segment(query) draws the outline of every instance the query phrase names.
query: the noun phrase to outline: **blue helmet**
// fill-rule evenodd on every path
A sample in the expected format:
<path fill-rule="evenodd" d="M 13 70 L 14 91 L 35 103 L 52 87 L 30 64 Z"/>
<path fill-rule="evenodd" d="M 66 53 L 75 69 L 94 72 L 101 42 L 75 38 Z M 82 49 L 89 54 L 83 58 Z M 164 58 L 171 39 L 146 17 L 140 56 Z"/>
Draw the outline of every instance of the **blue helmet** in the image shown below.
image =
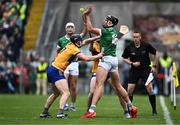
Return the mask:
<path fill-rule="evenodd" d="M 80 34 L 74 34 L 70 37 L 70 41 L 78 47 L 80 47 L 82 42 L 82 38 Z"/>

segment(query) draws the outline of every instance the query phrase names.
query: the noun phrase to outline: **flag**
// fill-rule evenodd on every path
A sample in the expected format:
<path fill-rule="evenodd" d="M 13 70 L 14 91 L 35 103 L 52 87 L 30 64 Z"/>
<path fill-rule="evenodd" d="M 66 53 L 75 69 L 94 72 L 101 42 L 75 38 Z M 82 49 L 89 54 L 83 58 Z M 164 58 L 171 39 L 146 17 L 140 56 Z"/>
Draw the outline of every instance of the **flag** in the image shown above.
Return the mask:
<path fill-rule="evenodd" d="M 151 81 L 152 83 L 152 81 L 154 78 L 153 73 L 151 72 L 148 77 L 146 82 L 145 85 L 146 87 Z"/>
<path fill-rule="evenodd" d="M 175 84 L 176 88 L 177 87 L 179 86 L 179 82 L 178 77 L 177 68 L 175 62 L 173 62 L 173 77 Z"/>

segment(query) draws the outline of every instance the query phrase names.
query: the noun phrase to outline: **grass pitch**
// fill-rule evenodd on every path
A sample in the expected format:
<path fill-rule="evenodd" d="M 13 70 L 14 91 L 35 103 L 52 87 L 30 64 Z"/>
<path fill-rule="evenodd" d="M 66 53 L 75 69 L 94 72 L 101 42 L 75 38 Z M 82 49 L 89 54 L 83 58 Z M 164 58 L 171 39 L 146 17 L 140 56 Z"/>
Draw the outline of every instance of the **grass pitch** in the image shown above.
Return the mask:
<path fill-rule="evenodd" d="M 157 107 L 158 115 L 157 117 L 153 117 L 152 118 L 150 105 L 148 100 L 148 96 L 139 96 L 135 95 L 134 98 L 133 104 L 138 107 L 138 118 L 134 119 L 126 119 L 123 115 L 123 111 L 120 105 L 119 106 L 118 98 L 115 96 L 103 96 L 100 101 L 97 107 L 97 117 L 94 119 L 83 119 L 85 120 L 80 119 L 80 116 L 85 112 L 86 108 L 86 104 L 87 96 L 79 96 L 78 95 L 76 107 L 77 105 L 77 111 L 75 112 L 70 111 L 66 112 L 69 116 L 69 119 L 56 119 L 56 115 L 58 104 L 59 98 L 56 100 L 50 109 L 50 112 L 53 118 L 43 119 L 39 118 L 39 115 L 42 111 L 44 103 L 47 97 L 47 96 L 25 95 L 0 95 L 0 124 L 52 124 L 64 124 L 62 125 L 69 124 L 76 124 L 80 125 L 81 124 L 98 125 L 102 124 L 104 125 L 123 124 L 155 124 L 166 124 L 166 122 L 164 118 L 163 112 L 159 102 L 159 98 L 157 96 Z M 173 108 L 170 104 L 169 98 L 166 97 L 165 100 L 166 100 L 166 104 L 170 112 L 170 115 L 172 119 L 174 125 L 179 124 L 180 124 L 180 108 L 178 103 L 177 108 L 175 111 Z"/>

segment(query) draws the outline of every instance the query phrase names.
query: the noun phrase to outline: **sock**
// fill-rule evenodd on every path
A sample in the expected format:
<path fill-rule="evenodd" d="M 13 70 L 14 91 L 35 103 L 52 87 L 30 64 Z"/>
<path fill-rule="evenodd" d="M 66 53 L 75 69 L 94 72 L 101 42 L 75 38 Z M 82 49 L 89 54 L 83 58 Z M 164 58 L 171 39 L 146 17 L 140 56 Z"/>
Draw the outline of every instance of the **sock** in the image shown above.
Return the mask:
<path fill-rule="evenodd" d="M 124 114 L 128 113 L 130 112 L 126 110 L 125 109 Z"/>
<path fill-rule="evenodd" d="M 58 114 L 63 114 L 64 112 L 64 110 L 62 109 L 58 109 Z"/>
<path fill-rule="evenodd" d="M 44 111 L 42 112 L 47 113 L 48 112 L 48 108 L 45 108 L 44 106 Z"/>
<path fill-rule="evenodd" d="M 75 103 L 71 103 L 71 106 L 69 107 L 75 107 Z"/>
<path fill-rule="evenodd" d="M 87 110 L 86 111 L 88 112 L 91 105 L 92 100 L 93 96 L 94 95 L 89 93 L 88 97 L 87 106 Z"/>
<path fill-rule="evenodd" d="M 156 112 L 156 98 L 155 94 L 151 94 L 153 95 L 149 95 L 149 99 L 152 109 L 153 112 Z"/>
<path fill-rule="evenodd" d="M 129 94 L 129 98 L 131 101 L 132 103 L 133 99 L 133 95 L 131 94 Z"/>
<path fill-rule="evenodd" d="M 96 112 L 96 105 L 91 105 L 89 109 L 89 112 Z"/>
<path fill-rule="evenodd" d="M 130 100 L 129 100 L 127 104 L 127 106 L 129 109 L 130 110 L 132 106 L 132 104 Z"/>

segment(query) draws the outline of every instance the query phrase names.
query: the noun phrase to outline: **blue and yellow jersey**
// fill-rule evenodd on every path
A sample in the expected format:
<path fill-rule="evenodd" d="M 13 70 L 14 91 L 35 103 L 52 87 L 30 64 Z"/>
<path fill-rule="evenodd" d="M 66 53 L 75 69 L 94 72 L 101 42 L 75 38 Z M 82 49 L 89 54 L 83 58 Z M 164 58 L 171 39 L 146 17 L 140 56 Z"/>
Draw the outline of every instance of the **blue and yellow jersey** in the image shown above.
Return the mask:
<path fill-rule="evenodd" d="M 100 46 L 99 42 L 95 41 L 94 42 L 90 44 L 90 49 L 89 50 L 91 51 L 92 55 L 98 55 L 96 54 L 100 53 Z M 98 67 L 99 59 L 94 61 L 93 60 L 92 71 L 94 74 L 96 72 Z"/>
<path fill-rule="evenodd" d="M 92 70 L 90 70 L 94 73 L 96 73 L 98 67 L 99 59 L 94 61 L 93 60 Z"/>
<path fill-rule="evenodd" d="M 52 65 L 53 66 L 60 70 L 61 72 L 65 72 L 64 71 L 68 65 L 72 62 L 77 60 L 76 54 L 77 55 L 79 52 L 80 54 L 80 49 L 72 43 L 68 43 L 70 44 L 66 45 L 66 47 L 61 50 L 61 51 L 53 62 Z"/>

